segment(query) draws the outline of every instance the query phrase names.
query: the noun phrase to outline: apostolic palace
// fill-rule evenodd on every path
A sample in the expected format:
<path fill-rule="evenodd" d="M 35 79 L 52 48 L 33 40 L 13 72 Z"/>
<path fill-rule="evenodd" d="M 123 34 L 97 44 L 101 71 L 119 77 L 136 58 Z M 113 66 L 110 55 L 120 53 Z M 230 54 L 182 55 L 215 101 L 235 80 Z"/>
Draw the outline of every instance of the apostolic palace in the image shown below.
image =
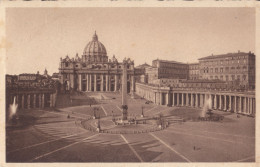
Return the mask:
<path fill-rule="evenodd" d="M 73 91 L 96 92 L 120 92 L 121 86 L 122 71 L 123 63 L 127 64 L 127 92 L 148 100 L 158 105 L 179 106 L 202 107 L 207 99 L 211 99 L 211 108 L 226 111 L 238 113 L 246 115 L 255 116 L 255 94 L 255 57 L 254 53 L 237 51 L 236 53 L 230 53 L 219 55 L 212 55 L 200 58 L 198 62 L 189 64 L 185 63 L 177 62 L 173 60 L 163 60 L 157 59 L 152 61 L 152 65 L 145 64 L 134 67 L 134 60 L 126 59 L 119 63 L 115 56 L 109 58 L 105 47 L 100 41 L 95 31 L 91 41 L 85 47 L 81 56 L 77 54 L 73 57 L 65 56 L 65 58 L 60 58 L 59 72 L 49 76 L 46 69 L 44 75 L 34 74 L 7 75 L 6 78 L 6 106 L 12 103 L 15 96 L 17 100 L 19 108 L 30 108 L 55 107 L 55 99 L 59 93 L 67 93 Z"/>

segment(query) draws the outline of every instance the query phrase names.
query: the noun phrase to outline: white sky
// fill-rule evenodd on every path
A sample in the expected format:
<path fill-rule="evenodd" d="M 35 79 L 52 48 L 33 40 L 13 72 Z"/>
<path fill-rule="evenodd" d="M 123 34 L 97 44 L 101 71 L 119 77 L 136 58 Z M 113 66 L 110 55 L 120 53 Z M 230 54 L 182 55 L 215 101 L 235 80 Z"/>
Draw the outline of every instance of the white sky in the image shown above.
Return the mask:
<path fill-rule="evenodd" d="M 125 57 L 129 57 L 135 61 L 135 66 L 145 63 L 151 64 L 152 60 L 159 58 L 160 59 L 173 60 L 188 63 L 197 62 L 199 58 L 213 54 L 222 54 L 240 51 L 246 52 L 255 51 L 255 8 L 8 8 L 6 14 L 7 41 L 12 45 L 7 50 L 7 62 L 6 66 L 8 74 L 33 73 L 39 72 L 43 73 L 45 66 L 51 75 L 54 72 L 58 72 L 60 57 L 64 57 L 68 54 L 71 57 L 76 55 L 76 53 L 82 54 L 84 48 L 91 39 L 96 29 L 100 41 L 105 45 L 109 58 L 112 58 L 113 54 L 121 61 Z"/>

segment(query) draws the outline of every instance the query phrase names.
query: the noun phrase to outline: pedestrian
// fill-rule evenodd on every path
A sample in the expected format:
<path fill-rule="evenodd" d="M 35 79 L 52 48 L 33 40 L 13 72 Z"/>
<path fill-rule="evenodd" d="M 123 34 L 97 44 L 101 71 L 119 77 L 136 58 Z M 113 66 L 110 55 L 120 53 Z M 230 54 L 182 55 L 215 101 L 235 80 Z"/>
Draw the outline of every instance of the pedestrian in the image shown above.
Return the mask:
<path fill-rule="evenodd" d="M 194 145 L 193 149 L 195 150 L 196 148 Z"/>

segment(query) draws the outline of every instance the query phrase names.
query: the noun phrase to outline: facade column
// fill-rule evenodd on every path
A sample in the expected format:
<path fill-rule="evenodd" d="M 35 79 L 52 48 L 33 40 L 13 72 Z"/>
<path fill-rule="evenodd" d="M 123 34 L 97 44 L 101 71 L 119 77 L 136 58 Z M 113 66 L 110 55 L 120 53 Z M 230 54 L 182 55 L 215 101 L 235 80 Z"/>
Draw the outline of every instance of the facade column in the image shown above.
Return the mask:
<path fill-rule="evenodd" d="M 30 109 L 31 108 L 30 99 L 31 98 L 29 93 L 27 96 L 27 108 Z"/>
<path fill-rule="evenodd" d="M 89 79 L 89 91 L 92 91 L 92 74 L 90 74 L 89 77 L 90 81 Z"/>
<path fill-rule="evenodd" d="M 86 91 L 89 91 L 89 74 L 86 74 Z"/>
<path fill-rule="evenodd" d="M 78 90 L 81 91 L 82 91 L 82 74 L 78 74 Z"/>
<path fill-rule="evenodd" d="M 24 94 L 22 94 L 22 97 L 21 108 L 24 109 Z"/>
<path fill-rule="evenodd" d="M 167 91 L 166 96 L 166 104 L 168 107 L 169 103 L 169 93 Z"/>
<path fill-rule="evenodd" d="M 108 74 L 106 74 L 106 91 L 108 91 Z"/>
<path fill-rule="evenodd" d="M 96 87 L 97 89 L 97 76 L 98 75 L 94 74 L 94 92 L 98 91 L 97 90 Z"/>
<path fill-rule="evenodd" d="M 36 94 L 34 94 L 33 99 L 33 108 L 36 108 Z"/>
<path fill-rule="evenodd" d="M 160 103 L 158 104 L 162 105 L 163 103 L 162 93 L 160 92 L 159 91 L 160 99 Z"/>
<path fill-rule="evenodd" d="M 105 91 L 103 90 L 104 86 L 104 83 L 103 74 L 99 75 L 101 76 L 101 80 L 100 91 Z"/>
<path fill-rule="evenodd" d="M 182 106 L 184 106 L 184 93 L 181 93 L 182 97 Z"/>
<path fill-rule="evenodd" d="M 252 111 L 251 109 L 252 105 L 251 106 L 252 101 L 251 103 L 252 99 L 250 97 L 249 100 L 249 108 L 248 112 L 250 116 L 252 114 L 251 110 Z"/>
<path fill-rule="evenodd" d="M 114 91 L 117 91 L 118 87 L 117 83 L 118 85 L 118 75 L 115 74 L 115 78 Z"/>
<path fill-rule="evenodd" d="M 42 94 L 42 108 L 46 107 L 45 106 L 45 96 L 46 95 Z"/>
<path fill-rule="evenodd" d="M 177 93 L 177 104 L 175 105 L 179 106 L 179 93 Z"/>

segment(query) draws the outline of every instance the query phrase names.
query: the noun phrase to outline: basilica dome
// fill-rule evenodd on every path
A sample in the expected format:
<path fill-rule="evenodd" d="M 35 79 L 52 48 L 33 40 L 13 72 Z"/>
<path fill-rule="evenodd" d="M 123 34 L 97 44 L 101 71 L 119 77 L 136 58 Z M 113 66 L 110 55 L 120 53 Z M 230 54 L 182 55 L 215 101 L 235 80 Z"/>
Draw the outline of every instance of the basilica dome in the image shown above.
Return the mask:
<path fill-rule="evenodd" d="M 96 31 L 92 38 L 92 41 L 89 42 L 84 49 L 82 58 L 84 62 L 88 62 L 93 63 L 93 62 L 98 63 L 107 62 L 108 60 L 107 54 L 106 50 L 104 46 L 101 42 L 98 41 L 98 37 L 96 33 Z"/>

